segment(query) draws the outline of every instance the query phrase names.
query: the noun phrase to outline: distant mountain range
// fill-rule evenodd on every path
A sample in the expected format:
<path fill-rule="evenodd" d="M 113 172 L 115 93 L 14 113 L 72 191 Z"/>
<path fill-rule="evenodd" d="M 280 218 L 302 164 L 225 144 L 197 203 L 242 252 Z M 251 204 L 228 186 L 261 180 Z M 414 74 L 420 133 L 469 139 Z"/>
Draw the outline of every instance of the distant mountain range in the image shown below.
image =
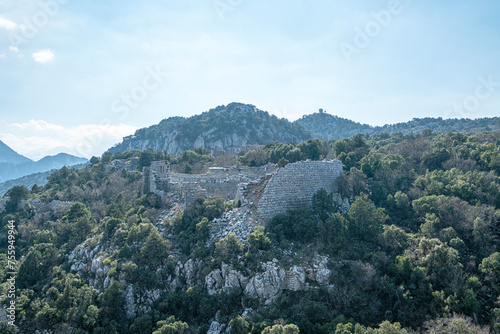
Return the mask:
<path fill-rule="evenodd" d="M 23 176 L 19 178 L 8 180 L 4 182 L 0 183 L 0 196 L 4 196 L 8 191 L 15 186 L 24 186 L 30 190 L 35 185 L 40 186 L 45 186 L 48 182 L 49 176 L 53 174 L 57 169 L 52 169 L 48 171 L 39 172 Z M 88 162 L 80 164 L 74 165 L 69 166 L 73 169 L 81 169 L 88 165 Z"/>
<path fill-rule="evenodd" d="M 4 143 L 0 141 L 0 182 L 4 182 L 24 177 L 31 174 L 42 173 L 61 168 L 64 166 L 73 166 L 87 162 L 87 159 L 78 157 L 65 153 L 61 153 L 54 156 L 47 156 L 37 161 L 34 161 L 17 153 Z M 32 176 L 35 178 L 39 176 Z"/>
<path fill-rule="evenodd" d="M 278 118 L 249 104 L 233 103 L 226 106 L 220 106 L 198 115 L 187 118 L 181 117 L 172 117 L 163 120 L 159 124 L 137 130 L 135 134 L 124 138 L 122 142 L 109 149 L 109 153 L 117 153 L 132 149 L 166 151 L 171 154 L 178 154 L 185 150 L 201 147 L 216 152 L 225 151 L 229 153 L 235 153 L 246 147 L 259 144 L 267 144 L 273 141 L 288 142 L 301 142 L 311 138 L 318 138 L 326 140 L 337 140 L 343 138 L 348 138 L 360 133 L 373 135 L 385 132 L 390 134 L 399 132 L 404 133 L 419 133 L 425 129 L 431 129 L 436 132 L 472 132 L 495 131 L 500 130 L 500 117 L 476 119 L 454 119 L 430 118 L 414 119 L 408 122 L 374 127 L 336 116 L 321 111 L 310 115 L 306 115 L 294 122 Z"/>

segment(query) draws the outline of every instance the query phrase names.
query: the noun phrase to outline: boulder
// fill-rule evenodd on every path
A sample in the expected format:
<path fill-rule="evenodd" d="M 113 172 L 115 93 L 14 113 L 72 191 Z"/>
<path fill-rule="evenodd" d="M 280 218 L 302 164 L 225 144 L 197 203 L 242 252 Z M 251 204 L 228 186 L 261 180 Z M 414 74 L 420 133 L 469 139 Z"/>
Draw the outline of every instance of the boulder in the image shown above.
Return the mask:
<path fill-rule="evenodd" d="M 257 298 L 266 305 L 270 305 L 283 289 L 286 272 L 278 265 L 278 261 L 275 259 L 272 261 L 267 262 L 262 265 L 263 272 L 257 274 L 249 280 L 244 292 L 248 296 L 252 298 Z"/>
<path fill-rule="evenodd" d="M 212 321 L 212 324 L 211 322 L 208 332 L 207 330 L 207 334 L 219 334 L 223 332 L 224 326 L 220 324 L 220 323 L 216 321 Z"/>

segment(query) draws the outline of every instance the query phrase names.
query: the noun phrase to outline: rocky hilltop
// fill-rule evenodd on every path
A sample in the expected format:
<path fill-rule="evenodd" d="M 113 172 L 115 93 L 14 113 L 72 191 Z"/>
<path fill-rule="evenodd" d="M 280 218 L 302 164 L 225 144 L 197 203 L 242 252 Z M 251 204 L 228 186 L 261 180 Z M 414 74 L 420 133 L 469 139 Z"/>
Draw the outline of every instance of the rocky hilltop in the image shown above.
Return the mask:
<path fill-rule="evenodd" d="M 151 149 L 158 151 L 166 151 L 170 154 L 179 154 L 184 151 L 196 148 L 202 148 L 216 152 L 225 151 L 229 153 L 237 153 L 243 148 L 251 145 L 266 144 L 273 141 L 290 142 L 302 142 L 311 137 L 310 133 L 302 127 L 291 123 L 285 119 L 280 119 L 249 104 L 232 103 L 226 106 L 220 106 L 198 115 L 187 118 L 179 117 L 173 117 L 163 120 L 158 124 L 150 127 L 137 130 L 135 134 L 124 138 L 122 143 L 116 145 L 108 151 L 112 153 L 122 152 L 127 150 L 136 149 L 142 150 Z"/>
<path fill-rule="evenodd" d="M 122 142 L 109 149 L 109 153 L 117 153 L 135 149 L 144 150 L 165 151 L 170 154 L 177 155 L 186 150 L 191 150 L 195 148 L 203 148 L 217 153 L 223 151 L 232 154 L 237 153 L 254 145 L 268 144 L 274 141 L 285 143 L 293 142 L 300 143 L 310 138 L 316 138 L 326 140 L 336 140 L 352 137 L 359 133 L 371 135 L 383 133 L 393 134 L 398 133 L 419 133 L 427 129 L 437 132 L 445 133 L 450 132 L 472 132 L 495 131 L 500 130 L 500 117 L 476 119 L 466 119 L 416 118 L 411 121 L 375 127 L 367 124 L 363 124 L 344 118 L 326 113 L 321 108 L 319 112 L 304 116 L 294 122 L 279 118 L 250 104 L 232 103 L 225 106 L 219 106 L 201 114 L 186 118 L 177 116 L 165 119 L 158 124 L 137 130 L 135 134 L 124 138 Z"/>

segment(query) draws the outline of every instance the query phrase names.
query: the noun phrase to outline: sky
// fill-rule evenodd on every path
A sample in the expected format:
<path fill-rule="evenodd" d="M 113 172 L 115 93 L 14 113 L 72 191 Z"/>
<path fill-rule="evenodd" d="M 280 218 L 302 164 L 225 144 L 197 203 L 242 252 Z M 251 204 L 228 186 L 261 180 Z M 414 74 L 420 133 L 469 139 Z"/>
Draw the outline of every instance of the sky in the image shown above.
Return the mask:
<path fill-rule="evenodd" d="M 111 0 L 102 1 L 50 0 L 0 0 L 0 139 L 21 154 L 36 160 L 46 155 L 64 152 L 86 157 L 99 156 L 108 148 L 139 128 L 153 125 L 170 116 L 191 116 L 231 102 L 248 103 L 292 121 L 323 108 L 328 113 L 373 125 L 403 122 L 420 117 L 471 118 L 500 116 L 500 2 L 496 0 L 471 1 L 465 0 L 349 0 L 151 0 L 147 1 Z"/>

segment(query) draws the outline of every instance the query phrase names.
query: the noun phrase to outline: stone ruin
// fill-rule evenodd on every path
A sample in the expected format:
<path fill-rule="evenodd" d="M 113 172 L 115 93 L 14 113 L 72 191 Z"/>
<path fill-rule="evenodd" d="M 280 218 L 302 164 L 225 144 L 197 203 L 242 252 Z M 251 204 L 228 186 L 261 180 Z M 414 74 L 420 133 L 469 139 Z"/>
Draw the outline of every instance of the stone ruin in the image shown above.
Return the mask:
<path fill-rule="evenodd" d="M 314 193 L 323 188 L 327 193 L 332 194 L 335 202 L 341 209 L 349 206 L 347 199 L 342 199 L 338 191 L 338 179 L 343 173 L 342 164 L 339 160 L 324 161 L 311 161 L 307 160 L 289 164 L 282 168 L 278 168 L 274 163 L 259 167 L 211 167 L 206 174 L 184 174 L 171 172 L 169 163 L 165 161 L 158 161 L 152 162 L 151 167 L 143 167 L 143 193 L 152 192 L 161 196 L 169 198 L 185 207 L 189 207 L 197 198 L 216 198 L 221 197 L 228 201 L 235 200 L 241 202 L 241 207 L 225 214 L 223 218 L 216 220 L 214 225 L 226 226 L 225 230 L 240 226 L 244 231 L 234 231 L 242 238 L 257 225 L 267 222 L 275 215 L 294 209 L 300 209 L 310 207 Z"/>
<path fill-rule="evenodd" d="M 143 178 L 142 193 L 145 194 L 151 192 L 163 197 L 168 191 L 169 187 L 170 164 L 165 161 L 155 161 L 151 163 L 150 167 L 143 167 Z"/>

